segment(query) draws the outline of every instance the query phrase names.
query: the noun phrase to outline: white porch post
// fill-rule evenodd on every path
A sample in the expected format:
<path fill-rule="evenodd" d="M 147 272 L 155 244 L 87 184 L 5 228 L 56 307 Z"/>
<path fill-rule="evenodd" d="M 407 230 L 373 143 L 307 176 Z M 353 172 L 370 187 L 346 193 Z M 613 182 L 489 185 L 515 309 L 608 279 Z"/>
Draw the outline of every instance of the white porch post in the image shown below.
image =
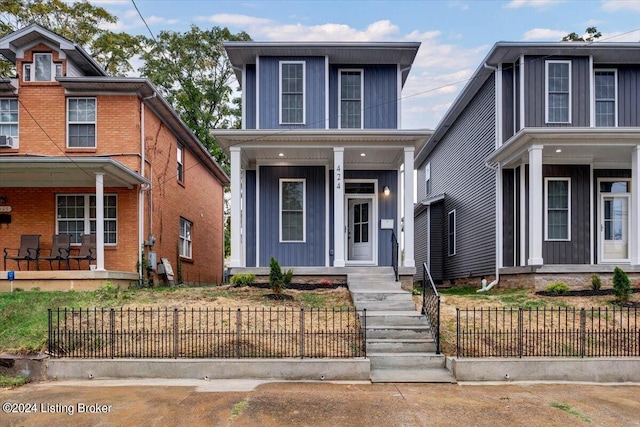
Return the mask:
<path fill-rule="evenodd" d="M 629 249 L 630 265 L 640 265 L 640 200 L 640 146 L 637 146 L 632 152 L 632 171 L 631 190 L 630 223 Z"/>
<path fill-rule="evenodd" d="M 413 198 L 414 178 L 413 174 L 414 168 L 414 153 L 415 149 L 412 147 L 405 147 L 404 150 L 404 222 L 404 267 L 415 268 L 414 243 L 414 207 Z"/>
<path fill-rule="evenodd" d="M 344 147 L 335 147 L 334 150 L 334 234 L 334 267 L 345 267 L 345 247 L 344 200 Z"/>
<path fill-rule="evenodd" d="M 96 187 L 96 248 L 97 252 L 96 257 L 96 269 L 100 271 L 105 271 L 104 262 L 104 173 L 96 173 L 96 179 L 95 183 Z"/>
<path fill-rule="evenodd" d="M 543 220 L 542 216 L 543 198 L 542 155 L 543 145 L 534 145 L 529 148 L 529 212 L 530 216 L 529 221 L 529 254 L 528 265 L 543 265 L 542 250 L 543 228 Z"/>
<path fill-rule="evenodd" d="M 242 216 L 241 209 L 241 151 L 240 147 L 230 147 L 230 154 L 231 180 L 231 232 L 231 258 L 229 263 L 229 267 L 243 267 L 242 258 L 242 225 L 241 220 Z"/>

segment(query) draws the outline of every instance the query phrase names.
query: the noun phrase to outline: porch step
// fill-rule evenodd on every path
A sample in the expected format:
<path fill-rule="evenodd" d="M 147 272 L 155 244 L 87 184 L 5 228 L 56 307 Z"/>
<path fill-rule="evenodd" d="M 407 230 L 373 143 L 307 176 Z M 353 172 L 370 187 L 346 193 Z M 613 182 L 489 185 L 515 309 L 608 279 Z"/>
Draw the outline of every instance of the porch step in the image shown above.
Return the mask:
<path fill-rule="evenodd" d="M 415 305 L 412 310 L 396 310 L 398 311 L 390 310 L 372 310 L 374 311 L 367 310 L 366 317 L 367 326 L 379 325 L 384 326 L 428 326 L 426 316 L 415 310 Z"/>
<path fill-rule="evenodd" d="M 413 326 L 409 327 L 400 325 L 396 326 L 384 325 L 367 325 L 366 332 L 367 340 L 372 339 L 393 339 L 397 340 L 410 339 L 433 339 L 431 328 L 428 326 Z"/>
<path fill-rule="evenodd" d="M 371 369 L 371 381 L 375 383 L 386 383 L 390 382 L 403 383 L 456 383 L 455 379 L 449 371 L 445 368 L 435 368 L 433 369 Z"/>
<path fill-rule="evenodd" d="M 366 309 L 368 312 L 368 317 L 370 312 L 384 310 L 400 310 L 398 311 L 407 310 L 415 310 L 415 305 L 413 301 L 389 300 L 376 300 L 372 301 L 354 301 L 356 309 L 360 311 Z"/>
<path fill-rule="evenodd" d="M 390 338 L 368 338 L 366 344 L 367 352 L 374 353 L 403 353 L 407 352 L 414 353 L 424 352 L 435 353 L 436 349 L 435 341 L 431 338 L 420 339 L 410 338 L 400 338 L 396 339 Z"/>
<path fill-rule="evenodd" d="M 366 289 L 361 290 L 354 290 L 352 294 L 353 296 L 354 302 L 359 301 L 380 301 L 391 300 L 412 301 L 411 294 L 405 291 L 401 290 L 388 290 L 384 289 L 378 290 Z"/>

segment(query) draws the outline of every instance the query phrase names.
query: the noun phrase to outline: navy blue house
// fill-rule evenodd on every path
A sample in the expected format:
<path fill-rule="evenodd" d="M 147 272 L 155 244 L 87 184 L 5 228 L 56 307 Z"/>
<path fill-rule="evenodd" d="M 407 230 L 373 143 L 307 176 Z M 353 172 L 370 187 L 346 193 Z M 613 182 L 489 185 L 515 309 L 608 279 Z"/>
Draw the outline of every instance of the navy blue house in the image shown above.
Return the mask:
<path fill-rule="evenodd" d="M 415 271 L 413 217 L 414 180 L 412 172 L 403 177 L 404 164 L 413 170 L 414 156 L 424 145 L 431 131 L 400 130 L 401 108 L 401 93 L 420 43 L 328 43 L 228 42 L 224 45 L 242 89 L 243 109 L 242 129 L 216 130 L 212 133 L 229 155 L 231 163 L 231 269 L 268 267 L 272 255 L 284 266 L 295 267 L 298 274 L 308 267 L 322 267 L 327 271 L 353 266 L 390 266 L 392 261 L 391 235 L 395 233 L 404 246 L 400 264 L 401 272 L 410 276 Z"/>

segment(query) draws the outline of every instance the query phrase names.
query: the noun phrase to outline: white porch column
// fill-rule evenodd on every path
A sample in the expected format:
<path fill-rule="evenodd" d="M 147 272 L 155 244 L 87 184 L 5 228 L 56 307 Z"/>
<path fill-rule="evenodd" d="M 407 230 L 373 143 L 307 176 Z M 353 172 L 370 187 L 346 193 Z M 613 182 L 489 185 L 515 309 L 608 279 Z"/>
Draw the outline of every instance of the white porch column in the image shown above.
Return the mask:
<path fill-rule="evenodd" d="M 345 243 L 344 204 L 344 147 L 334 147 L 334 213 L 334 267 L 345 267 Z"/>
<path fill-rule="evenodd" d="M 104 173 L 96 173 L 96 179 L 95 183 L 96 187 L 96 248 L 97 252 L 96 257 L 96 270 L 101 271 L 105 271 L 104 262 Z"/>
<path fill-rule="evenodd" d="M 543 145 L 534 145 L 529 148 L 529 251 L 528 265 L 543 265 L 542 251 L 543 227 L 543 198 L 542 155 Z"/>
<path fill-rule="evenodd" d="M 414 241 L 414 206 L 413 199 L 414 177 L 414 147 L 404 147 L 404 187 L 403 191 L 404 201 L 404 258 L 403 267 L 415 268 Z"/>
<path fill-rule="evenodd" d="M 241 151 L 240 147 L 230 147 L 230 154 L 231 180 L 231 220 L 231 228 L 230 232 L 231 236 L 231 258 L 229 262 L 229 267 L 243 267 L 242 258 L 242 215 L 241 208 L 242 204 L 241 197 Z"/>
<path fill-rule="evenodd" d="M 640 200 L 640 146 L 637 146 L 632 152 L 632 177 L 631 181 L 630 222 L 629 249 L 630 265 L 640 265 Z"/>

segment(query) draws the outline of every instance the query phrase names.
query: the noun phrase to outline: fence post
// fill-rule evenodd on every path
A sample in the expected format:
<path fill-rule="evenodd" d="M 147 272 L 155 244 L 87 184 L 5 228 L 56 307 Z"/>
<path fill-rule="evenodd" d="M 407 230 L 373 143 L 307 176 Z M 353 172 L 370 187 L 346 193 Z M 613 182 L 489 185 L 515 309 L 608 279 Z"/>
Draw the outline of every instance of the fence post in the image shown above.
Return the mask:
<path fill-rule="evenodd" d="M 518 312 L 518 352 L 519 358 L 523 358 L 523 309 L 519 307 Z"/>
<path fill-rule="evenodd" d="M 460 309 L 456 307 L 456 357 L 460 359 Z"/>
<path fill-rule="evenodd" d="M 305 313 L 304 308 L 301 308 L 300 311 L 300 357 L 304 359 L 305 347 L 305 337 L 304 339 L 305 331 L 305 326 L 304 317 Z"/>
<path fill-rule="evenodd" d="M 363 343 L 364 353 L 363 357 L 366 358 L 367 352 L 367 308 L 363 309 L 363 324 L 364 326 L 363 331 L 364 329 L 363 338 Z M 357 314 L 357 312 L 355 308 L 354 309 L 354 313 Z"/>
<path fill-rule="evenodd" d="M 586 312 L 585 308 L 581 308 L 580 313 L 580 357 L 583 358 L 585 357 L 586 343 Z"/>
<path fill-rule="evenodd" d="M 112 360 L 114 357 L 114 350 L 115 344 L 114 340 L 115 336 L 115 309 L 111 308 L 109 313 L 110 319 L 110 332 L 109 330 L 110 338 L 110 356 Z"/>
<path fill-rule="evenodd" d="M 47 347 L 47 351 L 51 356 L 52 354 L 52 309 L 48 308 L 48 334 Z"/>
<path fill-rule="evenodd" d="M 179 346 L 179 327 L 178 316 L 179 318 L 178 312 L 178 308 L 174 308 L 173 331 L 174 337 L 173 342 L 174 346 L 174 358 L 177 359 L 179 354 L 178 348 Z"/>
<path fill-rule="evenodd" d="M 236 326 L 236 357 L 239 358 L 241 357 L 241 341 L 240 343 L 241 337 L 241 309 L 239 308 L 237 309 Z"/>

